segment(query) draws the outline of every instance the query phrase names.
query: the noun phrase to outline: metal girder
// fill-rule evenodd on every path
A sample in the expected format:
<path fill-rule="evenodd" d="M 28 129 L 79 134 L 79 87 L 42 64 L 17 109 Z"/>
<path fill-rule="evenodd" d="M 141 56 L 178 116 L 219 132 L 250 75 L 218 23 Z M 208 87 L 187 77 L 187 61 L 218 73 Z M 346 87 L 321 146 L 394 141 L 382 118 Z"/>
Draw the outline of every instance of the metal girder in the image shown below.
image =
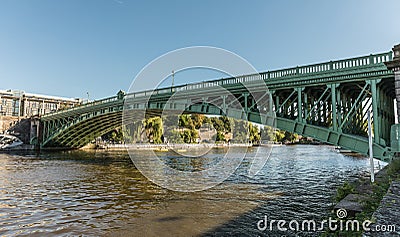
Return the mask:
<path fill-rule="evenodd" d="M 258 77 L 263 79 L 267 87 L 273 91 L 272 96 L 265 98 L 266 93 L 258 99 L 251 96 L 249 92 L 254 75 L 247 75 L 236 78 L 229 78 L 202 83 L 197 83 L 177 86 L 173 88 L 164 88 L 153 91 L 146 91 L 129 94 L 125 97 L 132 101 L 128 109 L 142 110 L 147 108 L 146 117 L 159 116 L 163 110 L 168 109 L 184 110 L 184 113 L 198 113 L 218 115 L 224 115 L 240 119 L 247 118 L 251 121 L 265 124 L 272 123 L 273 118 L 268 115 L 262 115 L 257 111 L 259 104 L 265 102 L 259 100 L 266 99 L 265 103 L 271 109 L 274 101 L 276 112 L 280 112 L 277 119 L 277 128 L 307 136 L 365 154 L 369 151 L 366 138 L 356 134 L 358 129 L 364 129 L 365 110 L 369 106 L 367 101 L 372 100 L 374 135 L 374 157 L 386 160 L 390 155 L 390 150 L 387 146 L 390 134 L 390 128 L 394 121 L 394 107 L 390 102 L 394 94 L 391 82 L 394 77 L 393 72 L 387 69 L 383 62 L 391 59 L 391 52 L 354 58 L 261 73 Z M 46 115 L 41 118 L 43 126 L 42 146 L 61 145 L 69 147 L 80 147 L 103 133 L 121 125 L 124 102 L 124 98 L 119 96 L 115 96 L 70 109 Z M 239 101 L 243 108 L 234 108 L 234 102 L 218 93 L 221 86 L 235 96 L 235 100 Z M 197 95 L 197 99 L 189 100 L 182 104 L 178 100 L 184 100 Z M 206 104 L 204 98 L 206 98 L 217 105 Z M 266 92 L 266 88 L 257 88 L 253 86 L 259 92 Z M 367 95 L 367 86 L 371 86 L 371 93 Z M 167 101 L 172 97 L 172 101 L 168 108 Z M 293 97 L 296 92 L 297 96 Z"/>
<path fill-rule="evenodd" d="M 323 98 L 325 94 L 329 89 L 329 87 L 327 87 L 322 94 L 317 100 L 315 104 L 316 104 L 318 104 Z M 307 117 L 309 117 L 314 110 L 315 112 L 316 107 L 315 106 L 312 106 L 312 108 L 308 114 Z M 314 103 L 312 103 L 313 105 L 314 105 Z"/>
<path fill-rule="evenodd" d="M 311 137 L 323 142 L 326 142 L 338 146 L 366 155 L 368 154 L 368 139 L 365 137 L 355 136 L 350 134 L 346 134 L 326 128 L 308 124 L 298 122 L 298 121 L 281 118 L 277 118 L 277 127 L 283 130 L 300 134 L 304 136 Z M 374 157 L 381 160 L 386 161 L 390 161 L 391 157 L 391 153 L 389 148 L 379 145 L 381 144 L 374 143 L 373 145 Z"/>
<path fill-rule="evenodd" d="M 356 107 L 360 102 L 360 98 L 361 100 L 362 96 L 365 96 L 364 93 L 366 89 L 368 86 L 368 84 L 366 84 L 363 88 L 361 92 L 354 103 L 353 104 L 353 105 L 350 110 L 351 111 L 348 111 L 346 116 L 343 120 L 342 123 L 339 128 L 342 129 L 343 126 L 349 117 L 350 115 Z M 365 97 L 364 98 L 365 100 Z"/>

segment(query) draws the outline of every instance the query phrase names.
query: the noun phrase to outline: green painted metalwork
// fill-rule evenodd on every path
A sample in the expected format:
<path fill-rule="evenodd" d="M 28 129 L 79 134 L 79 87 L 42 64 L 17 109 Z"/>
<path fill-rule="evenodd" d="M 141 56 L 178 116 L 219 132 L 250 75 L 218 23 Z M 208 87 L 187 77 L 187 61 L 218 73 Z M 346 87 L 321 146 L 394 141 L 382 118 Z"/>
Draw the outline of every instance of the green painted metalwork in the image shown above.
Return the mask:
<path fill-rule="evenodd" d="M 392 127 L 394 123 L 394 75 L 392 71 L 387 69 L 384 63 L 392 60 L 392 52 L 385 53 L 323 63 L 265 72 L 255 75 L 247 75 L 183 85 L 155 90 L 137 92 L 128 95 L 135 101 L 131 109 L 148 111 L 149 116 L 159 115 L 161 110 L 178 110 L 182 109 L 187 113 L 197 113 L 219 115 L 225 115 L 237 118 L 248 118 L 250 122 L 265 123 L 271 120 L 273 116 L 262 116 L 257 110 L 256 105 L 261 102 L 254 100 L 242 83 L 249 83 L 261 76 L 272 94 L 271 98 L 264 96 L 267 108 L 275 108 L 277 128 L 293 132 L 364 154 L 368 154 L 368 141 L 366 137 L 366 111 L 372 108 L 373 116 L 374 144 L 374 157 L 383 160 L 389 160 L 395 151 L 399 151 L 400 145 L 393 140 L 391 148 L 391 137 L 397 130 Z M 89 103 L 73 108 L 46 115 L 41 117 L 42 129 L 42 136 L 41 147 L 48 147 L 55 146 L 77 148 L 84 146 L 95 138 L 121 125 L 123 105 L 126 96 L 122 91 L 116 96 Z M 233 108 L 228 97 L 219 95 L 215 86 L 222 86 L 232 93 L 244 106 L 244 110 Z M 200 104 L 195 104 L 183 97 L 174 98 L 170 105 L 166 102 L 177 92 L 193 96 L 198 92 Z M 221 107 L 217 107 L 204 103 L 205 98 L 220 102 Z M 266 91 L 262 87 L 259 92 Z M 150 103 L 145 103 L 148 98 Z"/>

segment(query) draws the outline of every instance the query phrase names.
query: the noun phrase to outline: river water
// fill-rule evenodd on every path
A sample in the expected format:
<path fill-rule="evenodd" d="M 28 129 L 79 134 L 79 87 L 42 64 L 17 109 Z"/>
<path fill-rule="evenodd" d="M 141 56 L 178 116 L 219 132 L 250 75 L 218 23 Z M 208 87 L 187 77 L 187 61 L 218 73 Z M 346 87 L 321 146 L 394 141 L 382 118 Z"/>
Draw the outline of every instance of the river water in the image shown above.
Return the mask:
<path fill-rule="evenodd" d="M 257 223 L 267 216 L 269 220 L 303 220 L 307 219 L 322 220 L 327 218 L 332 208 L 336 188 L 346 181 L 352 181 L 368 173 L 368 159 L 345 156 L 334 151 L 330 146 L 319 146 L 298 145 L 274 147 L 271 156 L 262 170 L 253 178 L 247 177 L 241 168 L 220 185 L 205 191 L 186 193 L 172 191 L 159 187 L 146 179 L 135 167 L 126 152 L 88 151 L 77 151 L 36 154 L 0 154 L 0 236 L 190 236 L 290 236 L 295 235 L 302 236 L 319 235 L 320 233 L 281 232 L 277 230 L 258 230 Z M 165 152 L 160 156 L 166 161 L 170 160 L 187 165 L 187 158 L 181 157 Z M 221 149 L 215 149 L 203 158 L 189 158 L 193 159 L 205 159 L 209 156 L 223 156 Z M 249 149 L 248 155 L 263 152 L 263 147 Z M 140 150 L 133 155 L 144 155 Z"/>

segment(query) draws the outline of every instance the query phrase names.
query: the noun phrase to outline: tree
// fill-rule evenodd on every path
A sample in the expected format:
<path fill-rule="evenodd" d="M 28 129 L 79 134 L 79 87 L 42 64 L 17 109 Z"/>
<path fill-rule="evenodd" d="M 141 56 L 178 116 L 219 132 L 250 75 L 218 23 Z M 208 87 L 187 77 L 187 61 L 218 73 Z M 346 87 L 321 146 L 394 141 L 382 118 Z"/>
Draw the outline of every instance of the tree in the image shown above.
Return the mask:
<path fill-rule="evenodd" d="M 260 132 L 261 134 L 261 140 L 264 141 L 273 141 L 274 139 L 274 132 L 272 127 L 268 126 L 264 126 L 261 130 Z"/>
<path fill-rule="evenodd" d="M 203 123 L 205 116 L 201 114 L 192 114 L 191 117 L 191 119 L 195 128 L 196 129 L 200 129 L 203 124 Z"/>
<path fill-rule="evenodd" d="M 206 124 L 212 124 L 211 119 L 208 117 L 204 116 L 203 118 L 203 122 L 201 123 Z"/>
<path fill-rule="evenodd" d="M 181 127 L 189 129 L 195 129 L 195 126 L 192 119 L 191 120 L 191 116 L 186 114 L 183 114 L 179 116 L 178 126 L 179 125 Z"/>
<path fill-rule="evenodd" d="M 132 143 L 133 141 L 133 137 L 131 132 L 130 127 L 129 127 L 125 125 L 123 125 L 121 129 L 122 131 L 123 139 L 125 143 Z"/>
<path fill-rule="evenodd" d="M 289 142 L 293 142 L 298 139 L 298 135 L 294 133 L 292 133 L 285 131 L 285 135 L 284 137 L 285 141 Z"/>
<path fill-rule="evenodd" d="M 173 130 L 172 130 L 170 134 L 167 138 L 169 142 L 174 143 L 183 143 L 184 141 L 182 137 L 182 135 L 179 131 Z"/>
<path fill-rule="evenodd" d="M 275 139 L 273 139 L 277 142 L 284 142 L 285 132 L 281 130 L 276 130 L 274 136 L 275 134 Z"/>
<path fill-rule="evenodd" d="M 296 133 L 292 133 L 287 131 L 280 130 L 276 130 L 275 133 L 275 141 L 280 142 L 293 142 L 298 139 L 298 135 Z"/>
<path fill-rule="evenodd" d="M 217 117 L 213 117 L 212 119 L 211 117 L 211 122 L 214 128 L 217 132 L 225 132 L 225 126 L 222 120 L 221 120 Z"/>
<path fill-rule="evenodd" d="M 232 121 L 233 127 L 232 125 L 233 141 L 236 143 L 247 143 L 248 141 L 249 126 L 247 121 L 243 120 L 232 119 L 233 123 Z"/>
<path fill-rule="evenodd" d="M 222 121 L 223 125 L 224 123 L 224 128 L 225 132 L 231 132 L 232 128 L 231 127 L 230 119 L 229 121 L 228 117 L 224 116 L 222 116 L 218 118 Z"/>
<path fill-rule="evenodd" d="M 159 144 L 163 142 L 162 140 L 163 130 L 162 119 L 159 117 L 154 117 L 145 120 L 144 123 L 145 128 L 147 137 L 149 141 L 155 143 L 155 144 Z"/>
<path fill-rule="evenodd" d="M 220 131 L 218 131 L 216 135 L 215 141 L 217 142 L 220 141 L 225 141 L 225 138 L 224 134 Z"/>
<path fill-rule="evenodd" d="M 117 128 L 103 135 L 102 138 L 104 140 L 109 141 L 113 143 L 122 143 L 124 139 L 123 138 L 123 133 L 121 128 Z"/>
<path fill-rule="evenodd" d="M 181 134 L 182 138 L 185 143 L 191 143 L 195 142 L 198 137 L 198 133 L 197 130 L 184 130 Z"/>
<path fill-rule="evenodd" d="M 258 127 L 254 125 L 251 123 L 249 123 L 249 141 L 254 144 L 260 143 L 260 139 L 261 139 L 259 132 Z"/>

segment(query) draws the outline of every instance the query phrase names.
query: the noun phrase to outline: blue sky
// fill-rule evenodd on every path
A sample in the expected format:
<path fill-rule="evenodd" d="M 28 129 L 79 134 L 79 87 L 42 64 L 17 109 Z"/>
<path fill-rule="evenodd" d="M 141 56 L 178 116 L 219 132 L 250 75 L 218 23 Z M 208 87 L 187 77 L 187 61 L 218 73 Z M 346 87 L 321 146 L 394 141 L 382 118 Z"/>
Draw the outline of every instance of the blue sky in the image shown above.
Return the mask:
<path fill-rule="evenodd" d="M 298 0 L 264 1 L 174 1 L 81 0 L 0 0 L 0 89 L 20 89 L 31 92 L 70 97 L 86 97 L 86 92 L 90 93 L 91 99 L 112 96 L 120 89 L 127 90 L 136 74 L 147 64 L 157 57 L 169 51 L 184 47 L 201 45 L 219 47 L 229 50 L 247 59 L 256 69 L 261 71 L 388 51 L 396 44 L 400 43 L 399 16 L 400 1 L 347 0 L 343 1 Z M 184 83 L 193 79 L 176 74 L 176 83 Z"/>

